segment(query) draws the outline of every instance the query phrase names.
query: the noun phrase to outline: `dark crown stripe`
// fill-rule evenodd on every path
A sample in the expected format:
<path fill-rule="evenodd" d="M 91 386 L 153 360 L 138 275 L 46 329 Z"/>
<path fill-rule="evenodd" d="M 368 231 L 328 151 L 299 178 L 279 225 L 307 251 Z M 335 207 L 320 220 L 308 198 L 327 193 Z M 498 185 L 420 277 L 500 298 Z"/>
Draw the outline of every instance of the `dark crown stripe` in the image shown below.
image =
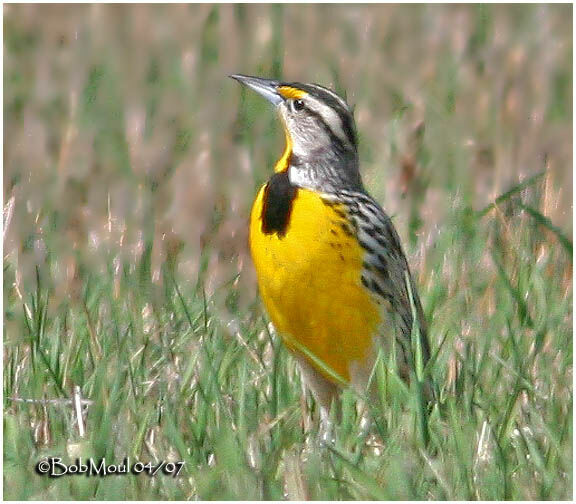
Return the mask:
<path fill-rule="evenodd" d="M 321 101 L 336 112 L 341 121 L 343 130 L 352 145 L 356 145 L 357 140 L 353 117 L 350 111 L 347 107 L 343 106 L 341 102 L 322 86 L 297 83 L 290 83 L 285 85 L 305 91 Z"/>

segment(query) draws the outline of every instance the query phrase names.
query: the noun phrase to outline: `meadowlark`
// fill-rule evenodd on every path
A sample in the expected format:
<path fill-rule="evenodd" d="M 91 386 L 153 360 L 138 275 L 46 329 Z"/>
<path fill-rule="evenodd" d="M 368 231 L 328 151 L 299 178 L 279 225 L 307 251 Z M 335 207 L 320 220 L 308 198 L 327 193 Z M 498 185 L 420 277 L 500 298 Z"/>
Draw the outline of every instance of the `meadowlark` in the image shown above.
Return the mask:
<path fill-rule="evenodd" d="M 250 221 L 250 248 L 257 275 L 260 293 L 270 318 L 285 344 L 298 359 L 304 379 L 321 407 L 322 417 L 327 416 L 334 398 L 342 385 L 349 384 L 365 392 L 379 351 L 396 353 L 397 369 L 402 379 L 409 380 L 415 370 L 417 353 L 423 365 L 429 360 L 430 350 L 422 308 L 399 237 L 390 218 L 366 191 L 360 176 L 355 123 L 351 109 L 343 99 L 332 91 L 319 85 L 280 81 L 241 75 L 230 76 L 260 94 L 276 107 L 284 128 L 287 146 L 274 168 L 274 173 L 259 191 L 253 205 Z"/>

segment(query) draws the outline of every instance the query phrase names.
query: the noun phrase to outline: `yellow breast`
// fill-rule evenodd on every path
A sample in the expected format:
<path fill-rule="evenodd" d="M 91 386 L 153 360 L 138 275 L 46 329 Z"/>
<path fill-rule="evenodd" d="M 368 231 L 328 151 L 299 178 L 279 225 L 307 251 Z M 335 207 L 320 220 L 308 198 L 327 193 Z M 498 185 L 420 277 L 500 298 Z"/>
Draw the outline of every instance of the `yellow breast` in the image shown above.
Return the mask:
<path fill-rule="evenodd" d="M 355 237 L 344 231 L 345 217 L 335 211 L 335 207 L 325 204 L 317 193 L 298 188 L 292 206 L 288 226 L 283 237 L 276 233 L 264 233 L 262 227 L 263 187 L 259 192 L 252 208 L 250 230 L 250 244 L 262 298 L 271 320 L 289 348 L 297 352 L 303 347 L 344 380 L 349 382 L 351 366 L 367 358 L 373 345 L 373 338 L 381 321 L 381 315 L 377 305 L 360 282 L 364 253 Z M 328 379 L 332 378 L 319 368 Z"/>

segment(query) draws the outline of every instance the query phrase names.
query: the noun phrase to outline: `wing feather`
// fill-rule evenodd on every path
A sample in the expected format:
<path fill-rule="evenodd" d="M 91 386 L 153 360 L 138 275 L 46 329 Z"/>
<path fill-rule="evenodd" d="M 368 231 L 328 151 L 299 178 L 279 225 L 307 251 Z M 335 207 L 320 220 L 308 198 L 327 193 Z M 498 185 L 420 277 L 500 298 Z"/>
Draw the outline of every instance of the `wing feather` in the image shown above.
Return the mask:
<path fill-rule="evenodd" d="M 411 337 L 414 316 L 410 296 L 414 302 L 414 309 L 418 322 L 424 364 L 428 361 L 430 354 L 427 326 L 419 296 L 397 232 L 390 218 L 378 204 L 369 195 L 359 192 L 343 191 L 338 194 L 338 201 L 344 204 L 359 241 L 366 253 L 362 275 L 362 282 L 373 294 L 378 302 L 387 306 L 394 314 L 399 326 L 398 339 L 406 365 L 413 366 Z M 408 283 L 412 292 L 409 296 Z"/>

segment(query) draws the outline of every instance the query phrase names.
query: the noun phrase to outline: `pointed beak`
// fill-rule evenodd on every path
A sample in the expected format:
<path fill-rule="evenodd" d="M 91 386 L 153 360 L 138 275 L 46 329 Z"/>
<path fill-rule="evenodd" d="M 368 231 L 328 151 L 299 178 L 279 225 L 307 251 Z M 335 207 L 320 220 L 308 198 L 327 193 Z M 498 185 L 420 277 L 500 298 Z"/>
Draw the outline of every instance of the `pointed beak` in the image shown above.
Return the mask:
<path fill-rule="evenodd" d="M 237 74 L 228 76 L 255 91 L 277 107 L 285 99 L 277 92 L 277 88 L 280 84 L 280 82 L 275 80 L 248 76 Z"/>

